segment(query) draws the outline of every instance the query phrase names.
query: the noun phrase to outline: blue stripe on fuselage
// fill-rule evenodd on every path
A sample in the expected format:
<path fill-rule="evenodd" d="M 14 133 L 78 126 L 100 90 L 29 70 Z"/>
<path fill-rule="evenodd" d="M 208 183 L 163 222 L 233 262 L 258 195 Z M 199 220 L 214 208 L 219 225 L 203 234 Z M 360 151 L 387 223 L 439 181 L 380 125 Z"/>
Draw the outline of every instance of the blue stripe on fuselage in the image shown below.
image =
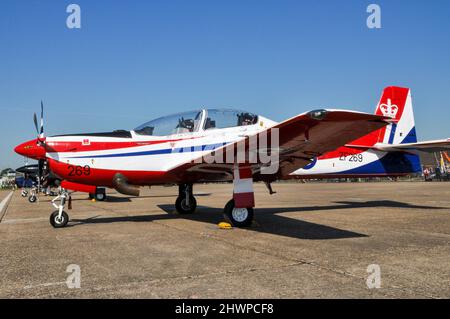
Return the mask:
<path fill-rule="evenodd" d="M 205 145 L 191 146 L 184 147 L 154 150 L 135 152 L 121 153 L 113 154 L 95 155 L 83 156 L 69 157 L 73 159 L 94 158 L 102 158 L 125 157 L 138 156 L 155 155 L 177 153 L 196 152 L 200 151 L 211 150 L 211 151 L 215 149 L 223 146 L 228 143 L 224 142 L 223 143 L 209 144 Z"/>

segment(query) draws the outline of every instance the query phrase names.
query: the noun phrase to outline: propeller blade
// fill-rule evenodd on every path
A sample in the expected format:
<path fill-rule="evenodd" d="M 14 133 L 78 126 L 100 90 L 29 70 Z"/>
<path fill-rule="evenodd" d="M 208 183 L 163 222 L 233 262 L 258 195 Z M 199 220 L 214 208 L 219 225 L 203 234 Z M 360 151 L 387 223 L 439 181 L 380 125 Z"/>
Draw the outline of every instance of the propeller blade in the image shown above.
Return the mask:
<path fill-rule="evenodd" d="M 44 121 L 43 112 L 44 108 L 43 106 L 43 102 L 41 99 L 41 118 L 40 129 L 40 133 L 41 137 L 44 137 Z"/>
<path fill-rule="evenodd" d="M 38 123 L 37 120 L 37 116 L 35 112 L 33 118 L 33 119 L 36 130 L 36 131 L 39 135 Z"/>

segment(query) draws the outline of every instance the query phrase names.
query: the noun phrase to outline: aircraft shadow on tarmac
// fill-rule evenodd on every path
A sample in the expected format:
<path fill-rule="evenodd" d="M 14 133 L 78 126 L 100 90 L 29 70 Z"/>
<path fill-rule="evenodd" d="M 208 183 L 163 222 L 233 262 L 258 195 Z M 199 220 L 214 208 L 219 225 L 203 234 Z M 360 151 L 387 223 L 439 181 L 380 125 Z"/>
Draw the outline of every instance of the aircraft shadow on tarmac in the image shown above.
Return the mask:
<path fill-rule="evenodd" d="M 350 201 L 341 201 L 333 202 L 337 205 L 318 206 L 314 206 L 304 207 L 298 208 L 299 211 L 311 211 L 332 210 L 341 209 L 364 208 L 375 208 L 379 207 L 392 208 L 399 208 L 422 209 L 446 209 L 443 207 L 437 207 L 421 205 L 417 205 L 400 202 L 395 201 L 383 200 L 379 200 L 375 201 L 358 202 Z"/>
<path fill-rule="evenodd" d="M 368 235 L 336 228 L 279 215 L 280 213 L 321 211 L 342 209 L 369 208 L 383 207 L 392 208 L 431 209 L 442 209 L 442 207 L 437 207 L 413 205 L 400 202 L 383 200 L 385 201 L 375 201 L 359 202 L 343 201 L 335 202 L 335 205 L 296 207 L 266 208 L 258 208 L 255 212 L 255 222 L 248 230 L 300 239 L 321 240 L 364 237 L 368 237 Z M 191 215 L 180 215 L 176 213 L 174 205 L 158 205 L 159 208 L 166 212 L 165 214 L 140 215 L 132 216 L 106 217 L 97 216 L 86 219 L 72 219 L 77 224 L 72 224 L 72 226 L 83 224 L 97 224 L 120 222 L 150 222 L 159 220 L 176 219 L 182 218 L 184 219 L 203 222 L 210 223 L 215 225 L 223 219 L 222 214 L 222 209 L 204 206 L 198 206 L 196 213 Z"/>
<path fill-rule="evenodd" d="M 123 196 L 107 195 L 106 202 L 120 203 L 121 202 L 130 202 L 134 198 L 139 198 L 143 199 L 148 198 L 158 198 L 177 197 L 178 195 L 179 194 L 175 194 L 171 195 L 152 195 L 135 197 L 131 196 Z M 199 194 L 195 194 L 196 197 L 209 196 L 212 194 L 210 193 L 203 193 Z M 72 201 L 81 201 L 90 200 L 90 199 L 86 197 L 87 198 L 82 198 L 72 199 Z"/>

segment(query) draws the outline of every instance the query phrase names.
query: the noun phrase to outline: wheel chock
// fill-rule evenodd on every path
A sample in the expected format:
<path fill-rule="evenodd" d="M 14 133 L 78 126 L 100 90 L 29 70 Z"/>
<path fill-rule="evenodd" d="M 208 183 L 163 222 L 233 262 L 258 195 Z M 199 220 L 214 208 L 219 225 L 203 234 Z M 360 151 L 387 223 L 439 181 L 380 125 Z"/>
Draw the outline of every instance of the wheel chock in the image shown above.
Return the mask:
<path fill-rule="evenodd" d="M 230 223 L 226 222 L 220 222 L 218 225 L 219 228 L 222 229 L 231 229 L 232 227 L 232 225 Z"/>

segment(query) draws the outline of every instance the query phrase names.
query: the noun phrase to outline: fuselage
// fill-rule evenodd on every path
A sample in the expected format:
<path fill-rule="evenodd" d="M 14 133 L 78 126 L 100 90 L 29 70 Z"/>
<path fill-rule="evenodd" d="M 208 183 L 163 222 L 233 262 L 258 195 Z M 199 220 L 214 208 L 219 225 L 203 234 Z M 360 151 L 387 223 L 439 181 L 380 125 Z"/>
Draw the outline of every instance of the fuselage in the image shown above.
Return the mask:
<path fill-rule="evenodd" d="M 37 141 L 33 140 L 15 149 L 19 153 L 28 151 L 28 157 L 32 151 L 41 156 L 45 154 L 50 170 L 63 180 L 88 185 L 113 187 L 113 178 L 118 173 L 122 174 L 130 184 L 139 185 L 169 184 L 202 181 L 216 181 L 231 180 L 226 175 L 216 176 L 207 174 L 209 179 L 199 177 L 195 180 L 186 181 L 186 176 L 174 168 L 203 156 L 220 147 L 239 141 L 273 126 L 278 123 L 261 116 L 252 115 L 251 120 L 226 127 L 227 120 L 218 123 L 219 119 L 211 120 L 213 112 L 209 110 L 200 110 L 195 116 L 195 120 L 186 118 L 189 114 L 174 115 L 186 122 L 183 127 L 178 124 L 166 135 L 152 135 L 161 127 L 160 132 L 166 130 L 166 122 L 178 123 L 170 119 L 158 119 L 131 131 L 116 131 L 108 133 L 99 133 L 64 135 L 47 137 L 43 145 L 35 147 Z M 373 150 L 369 147 L 359 147 L 343 146 L 332 152 L 327 153 L 315 159 L 309 164 L 281 178 L 320 178 L 343 177 L 384 176 L 397 176 L 417 172 L 421 165 L 415 155 L 401 154 L 393 154 Z M 372 133 L 351 145 L 367 144 L 377 140 L 379 134 L 385 134 L 381 131 Z M 224 117 L 229 115 L 244 114 L 231 110 L 225 112 L 214 110 Z"/>

